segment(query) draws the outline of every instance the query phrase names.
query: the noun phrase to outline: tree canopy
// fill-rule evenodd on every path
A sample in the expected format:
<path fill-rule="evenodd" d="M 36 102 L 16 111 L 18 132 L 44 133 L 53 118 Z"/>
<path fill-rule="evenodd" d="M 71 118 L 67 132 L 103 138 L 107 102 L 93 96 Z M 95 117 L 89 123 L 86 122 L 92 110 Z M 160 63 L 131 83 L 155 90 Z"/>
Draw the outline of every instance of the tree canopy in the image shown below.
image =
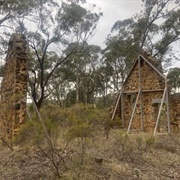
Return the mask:
<path fill-rule="evenodd" d="M 167 76 L 169 85 L 170 85 L 173 91 L 178 92 L 180 87 L 180 68 L 176 67 L 175 68 L 171 68 L 169 71 Z"/>
<path fill-rule="evenodd" d="M 0 2 L 0 24 L 1 32 L 0 36 L 1 42 L 1 50 L 4 51 L 3 46 L 11 33 L 18 33 L 25 34 L 30 46 L 29 61 L 29 92 L 33 98 L 38 108 L 41 108 L 42 104 L 45 100 L 56 102 L 62 107 L 70 106 L 75 103 L 96 103 L 100 101 L 105 107 L 109 101 L 109 94 L 114 94 L 120 89 L 131 67 L 134 60 L 140 52 L 146 51 L 163 64 L 171 62 L 174 54 L 172 45 L 180 39 L 180 2 L 177 0 L 142 0 L 143 8 L 141 12 L 130 18 L 116 21 L 112 27 L 110 33 L 107 37 L 105 43 L 106 47 L 102 49 L 98 46 L 93 44 L 89 44 L 89 41 L 93 36 L 96 31 L 100 19 L 103 14 L 95 5 L 88 9 L 84 0 L 66 0 L 62 1 L 50 0 L 24 0 L 20 1 L 16 0 L 5 0 Z M 171 69 L 168 75 L 169 81 L 173 88 L 178 87 L 178 80 L 175 80 L 177 69 Z M 0 71 L 3 72 L 3 66 Z"/>

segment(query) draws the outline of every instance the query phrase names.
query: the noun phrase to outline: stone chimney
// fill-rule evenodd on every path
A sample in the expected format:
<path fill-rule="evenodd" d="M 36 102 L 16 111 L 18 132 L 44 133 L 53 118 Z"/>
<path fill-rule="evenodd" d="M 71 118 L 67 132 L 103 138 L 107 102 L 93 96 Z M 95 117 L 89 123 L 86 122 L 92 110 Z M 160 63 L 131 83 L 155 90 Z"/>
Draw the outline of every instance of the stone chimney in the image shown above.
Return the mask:
<path fill-rule="evenodd" d="M 26 116 L 26 107 L 27 85 L 27 69 L 28 59 L 27 52 L 28 48 L 26 39 L 24 35 L 20 34 L 12 34 L 11 38 L 10 38 L 8 46 L 8 50 L 5 62 L 3 78 L 1 85 L 1 103 L 0 122 L 1 136 L 5 138 L 5 139 L 9 139 L 12 140 L 12 139 L 16 134 L 20 125 L 24 123 Z"/>

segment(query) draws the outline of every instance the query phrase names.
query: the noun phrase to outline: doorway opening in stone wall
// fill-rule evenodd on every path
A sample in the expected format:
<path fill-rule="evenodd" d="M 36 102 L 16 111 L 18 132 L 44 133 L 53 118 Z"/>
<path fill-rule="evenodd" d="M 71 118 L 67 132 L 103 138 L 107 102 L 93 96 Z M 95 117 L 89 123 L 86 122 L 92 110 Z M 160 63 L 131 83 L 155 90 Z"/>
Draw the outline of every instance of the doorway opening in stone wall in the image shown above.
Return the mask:
<path fill-rule="evenodd" d="M 166 103 L 163 103 L 163 105 L 160 111 L 160 108 L 161 100 L 160 98 L 158 99 L 153 99 L 153 105 L 152 103 L 153 108 L 152 121 L 156 122 L 157 121 L 159 110 L 160 112 L 160 114 L 158 126 L 157 131 L 161 133 L 166 132 L 167 132 L 168 125 L 167 122 L 166 117 L 167 119 L 167 108 Z"/>
<path fill-rule="evenodd" d="M 133 110 L 135 103 L 137 95 L 137 93 L 129 93 L 131 94 L 127 94 L 127 99 L 129 107 Z"/>

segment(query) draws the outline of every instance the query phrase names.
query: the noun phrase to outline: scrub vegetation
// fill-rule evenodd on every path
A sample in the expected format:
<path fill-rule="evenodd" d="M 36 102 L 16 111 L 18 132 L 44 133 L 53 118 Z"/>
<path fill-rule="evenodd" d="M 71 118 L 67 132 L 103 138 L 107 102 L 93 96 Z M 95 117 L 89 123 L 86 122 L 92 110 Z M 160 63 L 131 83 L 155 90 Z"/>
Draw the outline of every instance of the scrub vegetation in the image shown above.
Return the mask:
<path fill-rule="evenodd" d="M 76 180 L 109 179 L 115 180 L 124 179 L 180 179 L 179 169 L 180 163 L 180 138 L 179 134 L 152 136 L 152 134 L 142 133 L 138 133 L 128 134 L 124 131 L 109 123 L 111 127 L 109 131 L 109 135 L 108 140 L 105 134 L 105 129 L 110 121 L 107 109 L 98 109 L 91 105 L 86 106 L 79 104 L 67 109 L 63 109 L 55 105 L 49 104 L 41 108 L 42 123 L 32 109 L 32 119 L 27 121 L 22 127 L 18 135 L 14 138 L 13 145 L 13 150 L 2 144 L 0 154 L 1 159 L 0 174 L 2 179 L 20 179 L 24 180 L 37 179 L 78 179 Z"/>

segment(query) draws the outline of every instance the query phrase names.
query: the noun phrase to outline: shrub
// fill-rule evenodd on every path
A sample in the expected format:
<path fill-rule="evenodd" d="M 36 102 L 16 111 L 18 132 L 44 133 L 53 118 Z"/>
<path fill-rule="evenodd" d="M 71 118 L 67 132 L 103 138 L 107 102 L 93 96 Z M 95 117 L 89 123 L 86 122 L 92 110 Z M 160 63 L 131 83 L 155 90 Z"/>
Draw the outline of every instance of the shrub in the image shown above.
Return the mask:
<path fill-rule="evenodd" d="M 32 145 L 36 146 L 37 144 L 40 145 L 44 144 L 46 140 L 46 132 L 47 132 L 50 138 L 55 142 L 58 138 L 58 134 L 59 128 L 56 123 L 48 119 L 44 119 L 46 120 L 43 120 L 46 130 L 47 131 L 45 132 L 42 124 L 39 120 L 35 120 L 31 121 L 29 120 L 24 124 L 22 125 L 17 136 L 16 135 L 13 142 L 16 144 L 25 144 Z"/>
<path fill-rule="evenodd" d="M 89 137 L 92 138 L 104 125 L 104 123 L 108 117 L 108 114 L 107 114 L 100 110 L 93 107 L 95 106 L 91 105 L 88 105 L 84 106 L 83 104 L 78 104 L 68 110 L 68 116 L 67 120 L 68 126 L 68 135 L 70 139 L 77 138 L 85 138 Z"/>
<path fill-rule="evenodd" d="M 143 160 L 143 156 L 144 154 L 153 143 L 155 141 L 151 138 L 148 138 L 144 140 L 141 136 L 142 135 L 136 136 L 136 135 L 133 137 L 122 131 L 121 130 L 118 136 L 117 134 L 116 140 L 114 144 L 114 148 L 116 158 L 120 160 L 120 161 L 137 162 L 137 163 L 142 161 Z"/>

